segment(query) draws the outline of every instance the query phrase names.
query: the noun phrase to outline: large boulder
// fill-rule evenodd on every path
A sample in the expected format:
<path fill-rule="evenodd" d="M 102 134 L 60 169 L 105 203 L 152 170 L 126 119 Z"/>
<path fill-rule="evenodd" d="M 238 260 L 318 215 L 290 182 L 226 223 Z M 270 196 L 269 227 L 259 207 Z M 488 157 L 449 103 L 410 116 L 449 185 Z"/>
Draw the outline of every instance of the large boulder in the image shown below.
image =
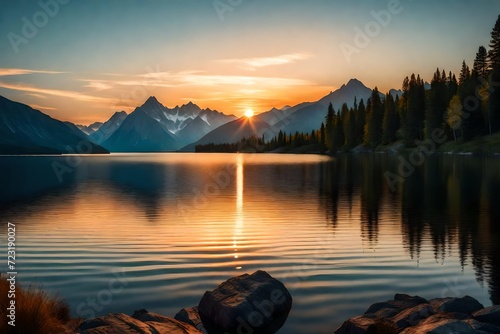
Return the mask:
<path fill-rule="evenodd" d="M 83 322 L 78 329 L 78 333 L 87 334 L 122 334 L 126 333 L 141 334 L 202 334 L 196 328 L 190 325 L 171 318 L 148 312 L 146 310 L 136 311 L 133 317 L 123 314 L 110 314 L 94 319 Z"/>
<path fill-rule="evenodd" d="M 198 305 L 198 311 L 203 323 L 210 334 L 235 333 L 271 334 L 276 332 L 285 322 L 292 305 L 292 297 L 284 285 L 264 271 L 258 271 L 251 275 L 246 274 L 232 278 L 219 285 L 215 290 L 206 292 Z"/>

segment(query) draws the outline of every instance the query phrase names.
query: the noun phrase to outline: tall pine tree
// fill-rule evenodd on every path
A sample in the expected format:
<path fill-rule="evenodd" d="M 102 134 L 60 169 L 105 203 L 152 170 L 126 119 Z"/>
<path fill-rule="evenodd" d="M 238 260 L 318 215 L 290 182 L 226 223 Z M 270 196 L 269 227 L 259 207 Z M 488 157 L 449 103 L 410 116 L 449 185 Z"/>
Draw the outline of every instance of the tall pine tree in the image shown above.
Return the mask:
<path fill-rule="evenodd" d="M 497 67 L 500 67 L 500 14 L 497 19 L 496 23 L 491 33 L 491 40 L 489 45 L 490 49 L 489 54 L 490 69 L 493 70 Z"/>
<path fill-rule="evenodd" d="M 365 135 L 365 144 L 369 146 L 374 147 L 378 146 L 382 141 L 383 129 L 383 107 L 379 92 L 377 86 L 372 92 L 370 99 L 370 109 L 367 113 L 367 121 Z"/>
<path fill-rule="evenodd" d="M 397 112 L 396 102 L 395 102 L 393 97 L 389 92 L 386 96 L 384 104 L 384 108 L 383 131 L 383 136 L 382 143 L 387 144 L 392 142 L 396 140 L 396 134 L 399 127 L 399 116 Z"/>
<path fill-rule="evenodd" d="M 332 149 L 334 144 L 334 124 L 335 112 L 331 103 L 330 103 L 328 107 L 328 111 L 325 120 L 326 141 L 326 145 L 328 149 Z"/>
<path fill-rule="evenodd" d="M 431 89 L 428 95 L 425 119 L 425 137 L 430 139 L 435 129 L 442 129 L 444 124 L 445 115 L 449 105 L 448 95 L 449 96 L 447 85 L 447 79 L 445 73 L 441 74 L 439 69 L 437 69 L 431 82 Z"/>
<path fill-rule="evenodd" d="M 486 48 L 484 46 L 480 46 L 477 53 L 476 54 L 476 58 L 474 62 L 473 70 L 476 75 L 483 78 L 486 78 L 488 74 L 488 70 L 489 66 L 488 61 L 488 56 Z"/>
<path fill-rule="evenodd" d="M 356 146 L 362 144 L 364 140 L 364 130 L 366 122 L 366 109 L 363 98 L 361 99 L 358 106 L 356 114 L 356 123 L 355 140 L 355 144 Z"/>
<path fill-rule="evenodd" d="M 423 140 L 423 129 L 425 110 L 425 88 L 423 80 L 418 76 L 412 75 L 410 79 L 406 78 L 403 84 L 404 95 L 403 93 L 404 107 L 402 120 L 403 118 L 405 122 L 404 127 L 404 140 L 407 146 L 414 146 L 417 140 Z"/>
<path fill-rule="evenodd" d="M 490 69 L 492 70 L 491 79 L 492 83 L 496 84 L 496 86 L 492 85 L 492 89 L 488 103 L 488 118 L 490 125 L 491 132 L 495 132 L 500 131 L 500 86 L 497 85 L 500 83 L 500 15 L 499 15 L 491 34 L 490 50 L 489 55 Z"/>

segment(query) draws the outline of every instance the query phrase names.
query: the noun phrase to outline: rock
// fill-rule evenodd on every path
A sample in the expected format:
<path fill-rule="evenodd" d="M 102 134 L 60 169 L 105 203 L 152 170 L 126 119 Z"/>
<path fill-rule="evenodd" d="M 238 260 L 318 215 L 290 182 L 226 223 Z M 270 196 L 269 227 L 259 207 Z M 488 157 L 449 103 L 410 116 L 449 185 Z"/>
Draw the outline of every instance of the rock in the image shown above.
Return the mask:
<path fill-rule="evenodd" d="M 251 275 L 246 274 L 232 278 L 218 286 L 215 290 L 206 292 L 198 305 L 198 309 L 201 320 L 210 334 L 219 333 L 246 333 L 250 332 L 254 334 L 265 333 L 274 333 L 284 324 L 292 305 L 292 297 L 284 285 L 264 271 L 258 271 Z"/>
<path fill-rule="evenodd" d="M 110 314 L 82 323 L 79 328 L 80 333 L 89 334 L 93 334 L 136 333 L 144 334 L 146 333 L 150 333 L 150 327 L 138 320 L 124 314 Z"/>
<path fill-rule="evenodd" d="M 497 306 L 493 306 L 482 309 L 473 313 L 473 318 L 481 322 L 485 322 L 493 324 L 500 326 L 500 307 L 498 304 Z"/>
<path fill-rule="evenodd" d="M 183 323 L 174 319 L 145 311 L 141 310 L 135 312 L 133 317 L 123 314 L 111 314 L 84 322 L 79 326 L 78 333 L 87 334 L 121 334 L 125 333 L 136 334 L 198 334 L 202 333 L 189 324 Z"/>
<path fill-rule="evenodd" d="M 344 322 L 341 327 L 339 327 L 333 334 L 366 334 L 373 330 L 375 326 L 376 319 L 369 316 L 359 316 L 350 319 Z"/>
<path fill-rule="evenodd" d="M 469 296 L 466 296 L 461 298 L 453 298 L 442 303 L 438 310 L 448 312 L 453 312 L 471 314 L 485 307 L 475 299 Z"/>
<path fill-rule="evenodd" d="M 445 298 L 437 298 L 429 300 L 429 304 L 433 307 L 434 312 L 436 313 L 440 311 L 439 309 L 443 303 L 447 301 L 453 299 L 448 297 L 447 297 Z"/>
<path fill-rule="evenodd" d="M 482 322 L 479 321 L 474 319 L 470 319 L 466 321 L 476 332 L 478 331 L 482 331 L 486 333 L 500 333 L 500 327 L 490 323 Z"/>
<path fill-rule="evenodd" d="M 394 300 L 389 300 L 385 302 L 381 302 L 371 305 L 365 313 L 366 314 L 379 312 L 382 309 L 395 309 L 398 313 L 406 309 L 411 308 L 424 303 L 428 303 L 429 302 L 425 299 L 417 296 L 413 297 L 408 295 L 396 294 Z"/>
<path fill-rule="evenodd" d="M 387 334 L 398 333 L 399 331 L 392 321 L 382 318 L 378 317 L 374 314 L 368 314 L 352 318 L 343 323 L 343 325 L 336 330 L 333 334 L 371 334 L 382 333 Z"/>
<path fill-rule="evenodd" d="M 450 319 L 442 319 L 435 322 L 431 322 L 424 324 L 407 328 L 400 332 L 400 334 L 449 334 L 453 333 L 468 334 L 473 334 L 476 332 L 467 323 L 460 320 Z"/>
<path fill-rule="evenodd" d="M 434 314 L 432 306 L 428 304 L 421 304 L 411 308 L 403 311 L 399 313 L 391 319 L 399 330 L 401 330 L 411 326 L 415 326 L 419 324 L 422 320 L 426 319 Z"/>
<path fill-rule="evenodd" d="M 174 318 L 179 321 L 187 323 L 195 327 L 201 332 L 205 334 L 207 334 L 208 333 L 203 324 L 199 315 L 198 308 L 197 306 L 190 308 L 185 308 L 181 310 L 176 314 Z"/>
<path fill-rule="evenodd" d="M 396 293 L 398 294 L 395 294 L 394 300 L 398 301 L 411 302 L 417 303 L 417 305 L 420 304 L 425 304 L 430 302 L 426 300 L 427 299 L 417 296 L 411 296 L 406 294 L 402 294 Z"/>
<path fill-rule="evenodd" d="M 387 319 L 392 317 L 396 315 L 401 312 L 398 309 L 394 308 L 383 308 L 374 313 L 375 317 Z"/>

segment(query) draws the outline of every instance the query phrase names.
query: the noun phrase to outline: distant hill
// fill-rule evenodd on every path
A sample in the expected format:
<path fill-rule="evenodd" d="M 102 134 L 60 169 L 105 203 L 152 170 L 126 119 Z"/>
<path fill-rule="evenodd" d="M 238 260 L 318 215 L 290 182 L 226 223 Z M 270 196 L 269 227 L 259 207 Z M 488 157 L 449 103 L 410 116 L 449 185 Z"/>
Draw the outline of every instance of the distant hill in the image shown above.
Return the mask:
<path fill-rule="evenodd" d="M 60 154 L 65 153 L 78 152 L 78 145 L 84 142 L 90 145 L 91 149 L 91 153 L 109 153 L 106 149 L 89 141 L 89 138 L 75 126 L 68 125 L 24 104 L 12 101 L 4 97 L 0 96 L 0 154 Z M 80 145 L 80 147 L 88 147 Z"/>

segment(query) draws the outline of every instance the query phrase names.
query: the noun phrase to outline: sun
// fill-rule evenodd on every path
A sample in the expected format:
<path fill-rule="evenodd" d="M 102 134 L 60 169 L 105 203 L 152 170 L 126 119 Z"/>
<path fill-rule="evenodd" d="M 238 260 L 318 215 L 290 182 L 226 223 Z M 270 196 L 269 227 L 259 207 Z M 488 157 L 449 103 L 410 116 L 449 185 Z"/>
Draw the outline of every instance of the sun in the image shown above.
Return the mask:
<path fill-rule="evenodd" d="M 254 115 L 254 111 L 251 109 L 247 109 L 244 114 L 247 118 L 252 118 Z"/>

